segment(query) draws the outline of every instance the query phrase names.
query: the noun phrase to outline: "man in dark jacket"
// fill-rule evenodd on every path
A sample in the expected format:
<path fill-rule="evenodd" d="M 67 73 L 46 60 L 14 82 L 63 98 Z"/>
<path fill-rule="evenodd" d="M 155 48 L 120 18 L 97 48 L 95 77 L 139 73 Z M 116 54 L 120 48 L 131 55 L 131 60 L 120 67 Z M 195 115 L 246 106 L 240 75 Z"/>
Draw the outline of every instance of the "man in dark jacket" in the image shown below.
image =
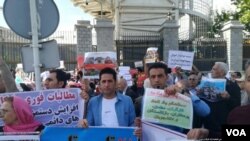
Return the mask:
<path fill-rule="evenodd" d="M 241 95 L 239 86 L 235 83 L 229 80 L 225 77 L 228 71 L 228 65 L 223 62 L 216 62 L 211 71 L 212 78 L 217 79 L 226 79 L 226 91 L 220 94 L 219 96 L 220 100 L 216 102 L 212 102 L 208 101 L 205 98 L 204 100 L 209 106 L 211 110 L 211 111 L 210 115 L 205 118 L 203 124 L 204 124 L 204 128 L 198 128 L 194 130 L 193 130 L 187 134 L 188 139 L 192 139 L 213 138 L 220 138 L 221 126 L 227 122 L 227 118 L 229 114 L 235 107 L 240 106 L 241 99 Z"/>
<path fill-rule="evenodd" d="M 123 78 L 122 78 L 118 80 L 117 86 L 117 90 L 123 94 L 124 95 L 126 95 L 129 96 L 132 100 L 134 104 L 135 100 L 139 95 L 133 91 L 129 86 L 128 88 L 127 81 Z"/>

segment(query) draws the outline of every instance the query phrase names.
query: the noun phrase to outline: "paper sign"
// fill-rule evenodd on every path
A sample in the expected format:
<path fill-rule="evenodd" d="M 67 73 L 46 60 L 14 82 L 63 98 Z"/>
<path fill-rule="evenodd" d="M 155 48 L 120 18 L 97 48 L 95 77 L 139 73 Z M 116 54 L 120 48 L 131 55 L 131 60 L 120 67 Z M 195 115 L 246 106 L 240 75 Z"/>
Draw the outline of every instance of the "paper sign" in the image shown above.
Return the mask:
<path fill-rule="evenodd" d="M 127 81 L 127 85 L 130 86 L 132 86 L 133 82 L 132 81 L 132 77 L 130 73 L 130 67 L 128 66 L 119 66 L 119 70 L 118 68 L 119 72 L 118 74 L 120 79 L 121 77 Z"/>
<path fill-rule="evenodd" d="M 194 52 L 180 51 L 178 51 L 170 50 L 169 53 L 168 63 L 168 67 L 173 68 L 177 66 L 179 66 L 184 70 L 190 70 L 192 69 L 194 54 Z"/>
<path fill-rule="evenodd" d="M 119 71 L 128 71 L 129 73 L 130 67 L 131 66 L 119 66 Z"/>
<path fill-rule="evenodd" d="M 142 121 L 142 141 L 174 141 L 172 140 L 179 141 L 186 141 L 187 139 L 186 135 L 166 128 L 161 127 L 151 123 L 144 121 Z"/>
<path fill-rule="evenodd" d="M 2 103 L 3 102 L 5 97 L 15 95 L 20 97 L 26 100 L 27 102 L 31 107 L 36 120 L 41 122 L 42 123 L 46 126 L 60 126 L 75 127 L 78 125 L 79 119 L 83 119 L 84 107 L 84 102 L 82 98 L 80 96 L 80 89 L 74 88 L 70 88 L 72 89 L 59 89 L 47 90 L 39 91 L 23 92 L 11 93 L 1 94 L 0 97 L 0 103 Z M 4 125 L 1 119 L 0 121 L 0 125 Z"/>
<path fill-rule="evenodd" d="M 83 64 L 84 70 L 84 77 L 88 79 L 98 79 L 99 77 L 99 73 L 101 69 L 108 67 L 113 68 L 115 69 L 117 65 L 117 57 L 115 52 L 86 52 L 84 56 L 84 66 Z"/>
<path fill-rule="evenodd" d="M 199 94 L 196 95 L 199 96 L 199 97 L 207 100 L 211 102 L 216 102 L 221 100 L 220 95 L 220 93 L 225 92 L 226 83 L 226 79 L 218 79 L 208 78 L 202 77 L 202 79 L 199 86 L 197 87 L 201 90 L 199 90 Z"/>
<path fill-rule="evenodd" d="M 135 63 L 134 61 L 135 68 L 139 67 L 143 67 L 143 62 L 141 61 L 136 61 Z"/>
<path fill-rule="evenodd" d="M 143 106 L 143 110 L 142 119 L 148 121 L 157 123 L 162 124 L 171 125 L 184 128 L 190 129 L 192 128 L 193 118 L 193 109 L 192 102 L 190 98 L 186 96 L 181 94 L 177 94 L 174 96 L 165 97 L 164 94 L 164 90 L 154 89 L 150 88 L 146 88 Z"/>

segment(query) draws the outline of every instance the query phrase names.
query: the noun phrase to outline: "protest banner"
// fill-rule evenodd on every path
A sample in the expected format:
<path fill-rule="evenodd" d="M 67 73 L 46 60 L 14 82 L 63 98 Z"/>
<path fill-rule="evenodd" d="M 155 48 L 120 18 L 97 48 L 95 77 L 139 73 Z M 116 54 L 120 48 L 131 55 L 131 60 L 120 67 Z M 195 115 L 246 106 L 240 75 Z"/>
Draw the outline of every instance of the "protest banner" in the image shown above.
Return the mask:
<path fill-rule="evenodd" d="M 191 70 L 192 68 L 194 56 L 194 52 L 180 51 L 170 50 L 169 53 L 168 62 L 168 66 L 169 68 L 173 68 L 177 66 L 179 66 L 184 70 Z"/>
<path fill-rule="evenodd" d="M 173 130 L 168 129 L 151 123 L 144 121 L 142 121 L 142 141 L 174 141 L 172 140 L 180 141 L 186 141 L 187 139 L 186 135 L 175 131 Z"/>
<path fill-rule="evenodd" d="M 196 95 L 199 96 L 201 98 L 205 99 L 211 102 L 216 102 L 221 100 L 220 95 L 223 92 L 225 92 L 226 84 L 226 79 L 217 79 L 202 77 L 202 79 L 199 85 L 198 84 L 199 93 Z"/>
<path fill-rule="evenodd" d="M 40 133 L 38 132 L 18 132 L 20 133 L 16 132 L 18 133 L 14 132 L 7 132 L 3 133 L 4 132 L 0 133 L 0 141 L 40 141 Z"/>
<path fill-rule="evenodd" d="M 99 127 L 79 128 L 69 128 L 63 127 L 65 128 L 59 127 L 46 127 L 42 133 L 41 136 L 41 141 L 89 141 L 137 141 L 137 138 L 133 133 L 135 129 L 136 128 L 128 127 L 119 127 L 115 128 Z"/>
<path fill-rule="evenodd" d="M 188 129 L 192 129 L 193 117 L 193 109 L 192 102 L 190 98 L 184 95 L 178 93 L 173 96 L 168 96 L 164 95 L 164 90 L 154 89 L 150 88 L 146 88 L 145 93 L 143 104 L 142 120 L 148 121 L 161 124 L 171 125 Z"/>
<path fill-rule="evenodd" d="M 86 52 L 84 56 L 84 62 L 83 66 L 84 70 L 84 77 L 88 79 L 97 79 L 99 78 L 99 74 L 100 70 L 106 67 L 114 68 L 114 70 L 117 66 L 117 57 L 115 52 Z"/>
<path fill-rule="evenodd" d="M 27 102 L 31 107 L 36 120 L 41 122 L 42 123 L 46 126 L 63 126 L 76 127 L 78 123 L 79 119 L 83 119 L 84 107 L 84 101 L 80 96 L 80 89 L 74 88 L 70 88 L 72 89 L 56 89 L 37 91 L 23 92 L 9 93 L 1 94 L 0 97 L 0 104 L 3 103 L 5 97 L 12 96 L 16 95 L 26 100 Z M 0 120 L 0 124 L 2 127 L 3 123 L 2 120 Z"/>

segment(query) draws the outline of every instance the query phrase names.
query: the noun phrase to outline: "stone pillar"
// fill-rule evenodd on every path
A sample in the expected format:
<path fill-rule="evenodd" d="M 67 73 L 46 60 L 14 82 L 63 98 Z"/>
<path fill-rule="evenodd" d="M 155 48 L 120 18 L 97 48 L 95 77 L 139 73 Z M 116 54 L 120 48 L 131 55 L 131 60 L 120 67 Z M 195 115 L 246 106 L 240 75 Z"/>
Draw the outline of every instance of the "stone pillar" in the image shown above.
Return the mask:
<path fill-rule="evenodd" d="M 113 34 L 114 30 L 114 24 L 113 26 L 112 21 L 105 19 L 97 19 L 96 24 L 94 27 L 96 31 L 97 43 L 97 50 L 98 52 L 103 51 L 112 51 L 116 50 L 114 48 L 114 38 Z"/>
<path fill-rule="evenodd" d="M 3 42 L 4 40 L 3 35 L 3 31 L 0 27 L 0 55 L 4 60 L 2 49 L 3 51 Z"/>
<path fill-rule="evenodd" d="M 179 49 L 178 32 L 179 26 L 175 20 L 170 20 L 172 21 L 166 20 L 161 26 L 160 30 L 158 31 L 160 32 L 162 37 L 163 37 L 163 61 L 169 62 L 168 61 L 169 50 L 177 50 Z"/>
<path fill-rule="evenodd" d="M 230 21 L 226 23 L 225 22 L 223 29 L 222 27 L 223 35 L 224 38 L 227 42 L 227 62 L 229 66 L 229 70 L 232 71 L 242 71 L 243 64 L 242 66 L 243 60 L 243 34 L 242 29 L 243 31 L 244 27 L 239 21 Z"/>
<path fill-rule="evenodd" d="M 75 27 L 77 34 L 77 56 L 82 55 L 84 55 L 85 52 L 92 52 L 92 24 L 91 26 L 90 21 L 83 20 L 79 20 L 75 26 Z"/>

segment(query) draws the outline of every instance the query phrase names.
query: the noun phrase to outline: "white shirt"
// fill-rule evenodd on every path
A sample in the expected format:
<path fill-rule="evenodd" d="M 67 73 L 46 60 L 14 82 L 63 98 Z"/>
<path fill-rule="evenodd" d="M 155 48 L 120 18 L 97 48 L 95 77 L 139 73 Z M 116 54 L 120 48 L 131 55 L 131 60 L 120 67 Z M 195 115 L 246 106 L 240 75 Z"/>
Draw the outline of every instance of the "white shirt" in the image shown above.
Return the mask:
<path fill-rule="evenodd" d="M 103 98 L 102 101 L 102 126 L 109 127 L 118 127 L 119 125 L 116 112 L 115 108 L 115 104 L 117 101 L 117 97 L 113 97 L 115 98 L 109 99 Z"/>

